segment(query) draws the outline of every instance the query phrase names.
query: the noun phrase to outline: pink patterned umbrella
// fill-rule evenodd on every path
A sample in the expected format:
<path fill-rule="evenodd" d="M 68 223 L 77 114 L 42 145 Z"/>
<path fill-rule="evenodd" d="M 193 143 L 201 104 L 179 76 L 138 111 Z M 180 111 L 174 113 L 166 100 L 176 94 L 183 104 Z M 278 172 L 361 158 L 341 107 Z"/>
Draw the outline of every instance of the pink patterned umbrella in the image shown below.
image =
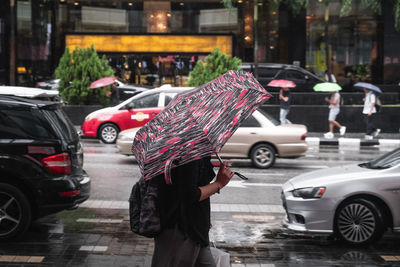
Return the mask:
<path fill-rule="evenodd" d="M 91 83 L 90 87 L 91 89 L 98 88 L 113 84 L 117 79 L 118 78 L 112 77 L 105 77 Z"/>
<path fill-rule="evenodd" d="M 296 85 L 293 81 L 287 80 L 273 80 L 267 84 L 269 85 L 267 86 L 274 87 L 283 87 L 292 88 L 296 87 Z"/>
<path fill-rule="evenodd" d="M 239 71 L 231 71 L 202 86 L 178 94 L 163 111 L 138 131 L 133 142 L 132 150 L 135 156 L 144 179 L 149 179 L 164 172 L 167 183 L 171 183 L 170 172 L 171 168 L 179 166 L 194 160 L 202 158 L 218 152 L 239 126 L 258 106 L 271 96 L 250 73 Z"/>

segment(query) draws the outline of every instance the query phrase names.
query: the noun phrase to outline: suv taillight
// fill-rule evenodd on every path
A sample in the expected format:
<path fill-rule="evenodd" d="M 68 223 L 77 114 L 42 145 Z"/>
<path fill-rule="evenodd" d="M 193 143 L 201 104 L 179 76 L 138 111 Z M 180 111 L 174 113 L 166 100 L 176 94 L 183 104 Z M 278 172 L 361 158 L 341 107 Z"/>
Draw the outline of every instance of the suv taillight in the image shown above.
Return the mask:
<path fill-rule="evenodd" d="M 68 153 L 60 153 L 62 154 L 58 154 L 47 157 L 41 160 L 43 166 L 51 172 L 51 173 L 56 174 L 70 174 L 71 172 L 71 161 L 70 157 Z"/>

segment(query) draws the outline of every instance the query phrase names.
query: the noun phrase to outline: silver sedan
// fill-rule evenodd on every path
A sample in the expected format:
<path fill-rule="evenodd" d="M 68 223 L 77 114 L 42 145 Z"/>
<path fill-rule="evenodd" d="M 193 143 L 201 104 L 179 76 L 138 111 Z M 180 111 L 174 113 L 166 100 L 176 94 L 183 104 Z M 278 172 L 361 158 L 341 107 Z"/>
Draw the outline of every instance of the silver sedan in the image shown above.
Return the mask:
<path fill-rule="evenodd" d="M 283 222 L 287 228 L 296 231 L 323 234 L 334 234 L 348 243 L 354 245 L 366 245 L 378 240 L 388 228 L 400 232 L 400 147 L 372 161 L 364 163 L 315 171 L 294 177 L 282 186 L 282 201 L 287 215 Z"/>

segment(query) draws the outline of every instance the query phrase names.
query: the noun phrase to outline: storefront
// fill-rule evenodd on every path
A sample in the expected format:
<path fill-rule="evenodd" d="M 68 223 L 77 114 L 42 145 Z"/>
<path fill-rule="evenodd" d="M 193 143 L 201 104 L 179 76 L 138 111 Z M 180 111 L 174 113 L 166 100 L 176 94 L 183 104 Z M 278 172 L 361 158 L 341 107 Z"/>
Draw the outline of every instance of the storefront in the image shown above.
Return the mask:
<path fill-rule="evenodd" d="M 226 9 L 220 0 L 143 1 L 122 0 L 118 1 L 102 0 L 7 0 L 8 4 L 0 13 L 0 83 L 7 84 L 32 85 L 39 81 L 52 78 L 59 59 L 66 47 L 73 49 L 77 45 L 86 47 L 93 44 L 100 55 L 106 55 L 116 74 L 127 82 L 144 84 L 158 81 L 183 85 L 188 73 L 194 66 L 197 60 L 202 58 L 217 46 L 226 53 L 239 57 L 245 62 L 257 61 L 300 65 L 322 77 L 327 70 L 335 75 L 339 83 L 346 83 L 348 79 L 364 80 L 380 83 L 398 83 L 400 78 L 395 75 L 399 69 L 399 59 L 396 47 L 400 47 L 400 37 L 393 27 L 393 7 L 391 1 L 383 1 L 382 12 L 380 16 L 369 10 L 360 9 L 361 0 L 353 0 L 352 12 L 345 16 L 340 16 L 341 0 L 330 0 L 328 6 L 325 0 L 310 1 L 307 9 L 295 14 L 284 5 L 275 5 L 268 1 L 236 0 L 234 8 Z"/>

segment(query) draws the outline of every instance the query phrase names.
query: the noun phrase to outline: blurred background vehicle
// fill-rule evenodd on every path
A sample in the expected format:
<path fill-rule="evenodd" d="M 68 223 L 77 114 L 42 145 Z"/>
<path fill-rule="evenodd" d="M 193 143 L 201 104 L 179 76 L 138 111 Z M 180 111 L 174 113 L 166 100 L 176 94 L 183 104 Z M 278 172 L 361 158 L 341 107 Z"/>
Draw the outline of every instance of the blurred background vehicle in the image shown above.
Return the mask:
<path fill-rule="evenodd" d="M 280 88 L 273 87 L 269 87 L 268 83 L 273 80 L 280 79 L 293 81 L 296 85 L 292 92 L 314 92 L 313 87 L 318 83 L 325 82 L 314 74 L 300 67 L 293 65 L 270 63 L 258 63 L 258 80 L 263 87 L 272 92 L 279 91 Z M 254 63 L 241 63 L 243 64 L 239 67 L 243 70 L 254 73 L 255 67 Z"/>
<path fill-rule="evenodd" d="M 119 132 L 131 128 L 140 127 L 144 125 L 153 118 L 174 98 L 176 94 L 191 87 L 172 87 L 169 85 L 165 85 L 157 89 L 148 90 L 140 93 L 115 106 L 101 109 L 91 113 L 86 117 L 82 127 L 82 132 L 84 136 L 98 138 L 105 143 L 115 143 Z"/>
<path fill-rule="evenodd" d="M 284 221 L 284 226 L 294 231 L 321 234 L 334 234 L 351 245 L 366 245 L 378 240 L 387 229 L 391 229 L 396 232 L 400 231 L 400 211 L 398 207 L 400 200 L 399 188 L 400 172 L 400 147 L 372 161 L 363 163 L 337 167 L 310 172 L 294 177 L 282 186 L 282 200 L 287 216 Z"/>
<path fill-rule="evenodd" d="M 254 167 L 261 168 L 270 168 L 274 163 L 277 157 L 284 158 L 296 158 L 304 155 L 307 150 L 306 137 L 307 133 L 307 129 L 304 125 L 288 124 L 279 126 L 277 121 L 261 110 L 257 110 L 246 120 L 245 120 L 224 146 L 219 154 L 223 158 L 250 158 Z M 137 131 L 140 127 L 119 132 L 117 142 L 117 147 L 120 153 L 126 155 L 133 155 L 132 150 L 132 143 Z"/>
<path fill-rule="evenodd" d="M 83 169 L 83 151 L 78 134 L 70 121 L 61 108 L 61 103 L 11 96 L 0 95 L 0 215 L 0 240 L 4 240 L 19 236 L 25 232 L 33 220 L 55 212 L 73 208 L 88 199 L 90 194 L 90 178 Z"/>
<path fill-rule="evenodd" d="M 36 88 L 27 87 L 9 86 L 0 86 L 0 95 L 18 96 L 28 98 L 34 99 L 38 99 L 52 101 L 60 101 L 61 99 L 59 95 L 58 91 L 52 90 L 47 90 Z"/>
<path fill-rule="evenodd" d="M 58 90 L 59 86 L 60 79 L 51 79 L 53 80 L 48 80 L 36 83 L 36 88 L 38 88 L 48 90 Z"/>

